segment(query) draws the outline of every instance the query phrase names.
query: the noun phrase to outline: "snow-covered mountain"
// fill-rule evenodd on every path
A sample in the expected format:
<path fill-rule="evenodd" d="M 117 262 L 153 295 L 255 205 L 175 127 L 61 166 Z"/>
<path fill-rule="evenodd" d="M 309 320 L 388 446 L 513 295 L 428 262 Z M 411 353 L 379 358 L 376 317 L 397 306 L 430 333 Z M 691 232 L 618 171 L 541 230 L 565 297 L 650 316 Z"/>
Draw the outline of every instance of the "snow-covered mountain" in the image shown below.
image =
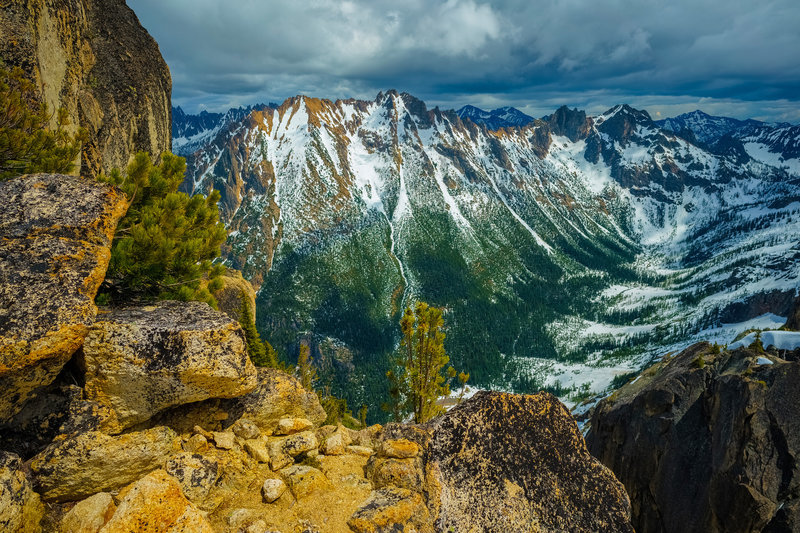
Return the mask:
<path fill-rule="evenodd" d="M 703 143 L 711 143 L 728 134 L 740 134 L 765 125 L 765 123 L 751 119 L 741 120 L 725 117 L 712 116 L 698 110 L 655 122 L 663 129 L 677 133 L 687 130 L 691 131 L 697 140 Z"/>
<path fill-rule="evenodd" d="M 471 372 L 474 385 L 527 391 L 547 384 L 565 396 L 601 390 L 618 374 L 635 370 L 650 358 L 703 337 L 728 343 L 743 327 L 776 325 L 790 305 L 800 278 L 800 174 L 794 167 L 759 161 L 740 150 L 711 152 L 661 128 L 646 113 L 621 104 L 594 118 L 565 107 L 527 126 L 492 131 L 449 111 L 431 110 L 411 95 L 389 91 L 370 101 L 291 98 L 277 108 L 263 107 L 221 128 L 188 157 L 189 175 L 184 187 L 192 193 L 220 189 L 222 213 L 230 231 L 225 257 L 260 287 L 258 301 L 259 329 L 277 348 L 291 354 L 300 339 L 311 342 L 323 374 L 350 402 L 374 402 L 386 388 L 381 379 L 397 340 L 397 321 L 403 306 L 418 298 L 446 308 L 447 348 L 455 367 Z"/>
<path fill-rule="evenodd" d="M 457 111 L 458 116 L 463 119 L 468 119 L 477 124 L 483 124 L 490 130 L 496 130 L 506 127 L 520 127 L 525 126 L 533 122 L 534 118 L 529 116 L 513 107 L 503 107 L 490 111 L 486 111 L 471 105 L 466 105 Z"/>
<path fill-rule="evenodd" d="M 203 111 L 196 115 L 186 114 L 180 107 L 172 108 L 172 152 L 179 155 L 189 155 L 211 141 L 224 129 L 241 121 L 253 111 L 270 107 L 263 105 L 233 108 L 225 113 L 211 113 Z"/>

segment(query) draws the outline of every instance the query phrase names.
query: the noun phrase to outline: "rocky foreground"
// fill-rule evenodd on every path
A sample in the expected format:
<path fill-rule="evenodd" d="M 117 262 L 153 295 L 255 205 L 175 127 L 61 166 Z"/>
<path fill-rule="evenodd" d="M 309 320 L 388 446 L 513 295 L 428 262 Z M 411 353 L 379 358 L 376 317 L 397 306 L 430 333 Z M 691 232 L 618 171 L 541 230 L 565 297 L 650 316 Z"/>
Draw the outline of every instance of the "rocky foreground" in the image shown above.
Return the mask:
<path fill-rule="evenodd" d="M 153 302 L 99 310 L 93 301 L 108 264 L 113 231 L 127 204 L 118 190 L 88 179 L 58 175 L 31 175 L 0 183 L 0 201 L 11 208 L 0 210 L 0 384 L 0 530 L 11 532 L 280 532 L 631 531 L 629 498 L 613 474 L 590 455 L 571 415 L 556 398 L 546 394 L 525 396 L 483 392 L 426 425 L 374 426 L 357 430 L 322 423 L 327 418 L 315 393 L 303 389 L 296 379 L 278 370 L 253 367 L 248 355 L 245 334 L 235 317 L 247 292 L 221 299 L 223 312 L 197 302 Z M 232 287 L 244 281 L 231 275 Z"/>
<path fill-rule="evenodd" d="M 623 387 L 598 405 L 592 417 L 587 441 L 590 451 L 613 471 L 626 488 L 631 498 L 634 526 L 639 533 L 684 532 L 764 532 L 800 532 L 800 351 L 764 349 L 758 345 L 727 351 L 700 343 L 650 368 L 633 382 Z"/>

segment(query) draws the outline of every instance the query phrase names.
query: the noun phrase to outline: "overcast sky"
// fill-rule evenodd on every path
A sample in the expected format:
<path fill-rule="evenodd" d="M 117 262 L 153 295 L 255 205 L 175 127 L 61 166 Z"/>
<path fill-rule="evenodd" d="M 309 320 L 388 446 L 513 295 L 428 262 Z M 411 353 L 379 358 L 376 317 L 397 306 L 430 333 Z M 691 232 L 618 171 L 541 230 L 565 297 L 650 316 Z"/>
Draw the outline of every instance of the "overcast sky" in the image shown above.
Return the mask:
<path fill-rule="evenodd" d="M 488 109 L 510 104 L 537 118 L 564 104 L 596 113 L 622 102 L 648 110 L 654 118 L 671 116 L 699 108 L 711 114 L 776 121 L 800 122 L 800 0 L 787 0 L 429 0 L 127 0 L 145 27 L 155 37 L 173 75 L 173 103 L 189 112 L 225 110 L 233 106 L 280 101 L 297 94 L 328 98 L 375 98 L 376 92 L 393 88 L 413 94 L 432 106 L 455 109 L 467 103 Z"/>

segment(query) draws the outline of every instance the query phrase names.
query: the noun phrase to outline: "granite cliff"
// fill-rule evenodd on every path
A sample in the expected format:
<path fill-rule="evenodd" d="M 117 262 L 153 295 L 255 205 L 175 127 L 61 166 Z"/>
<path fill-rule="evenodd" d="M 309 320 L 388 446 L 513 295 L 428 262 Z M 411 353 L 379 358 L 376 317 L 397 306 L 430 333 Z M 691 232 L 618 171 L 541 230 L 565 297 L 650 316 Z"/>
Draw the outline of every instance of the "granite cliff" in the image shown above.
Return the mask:
<path fill-rule="evenodd" d="M 62 107 L 68 111 L 73 128 L 82 127 L 88 131 L 89 141 L 83 144 L 79 169 L 82 176 L 94 177 L 113 168 L 125 168 L 134 152 L 145 151 L 157 156 L 171 147 L 171 79 L 169 71 L 156 43 L 140 24 L 134 12 L 121 0 L 12 0 L 4 3 L 0 15 L 0 58 L 7 66 L 19 66 L 40 88 L 42 101 L 52 110 Z"/>

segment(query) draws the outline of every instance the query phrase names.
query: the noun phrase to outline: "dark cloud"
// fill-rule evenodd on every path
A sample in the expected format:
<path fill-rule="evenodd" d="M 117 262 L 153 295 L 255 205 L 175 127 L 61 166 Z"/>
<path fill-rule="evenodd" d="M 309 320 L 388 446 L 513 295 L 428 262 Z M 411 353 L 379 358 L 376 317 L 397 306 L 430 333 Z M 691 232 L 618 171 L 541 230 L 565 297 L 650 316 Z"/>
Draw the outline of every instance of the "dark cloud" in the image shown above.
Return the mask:
<path fill-rule="evenodd" d="M 800 44 L 800 5 L 797 1 L 641 0 L 544 0 L 540 1 L 418 0 L 294 0 L 224 2 L 216 0 L 128 0 L 146 28 L 156 37 L 174 75 L 174 102 L 194 111 L 201 108 L 216 109 L 259 101 L 280 101 L 297 93 L 331 98 L 350 97 L 373 98 L 376 92 L 390 88 L 408 91 L 431 103 L 454 108 L 466 103 L 488 106 L 512 105 L 532 111 L 564 103 L 596 110 L 624 101 L 652 110 L 670 113 L 697 108 L 738 117 L 752 116 L 772 120 L 800 121 L 800 61 L 796 60 Z"/>

